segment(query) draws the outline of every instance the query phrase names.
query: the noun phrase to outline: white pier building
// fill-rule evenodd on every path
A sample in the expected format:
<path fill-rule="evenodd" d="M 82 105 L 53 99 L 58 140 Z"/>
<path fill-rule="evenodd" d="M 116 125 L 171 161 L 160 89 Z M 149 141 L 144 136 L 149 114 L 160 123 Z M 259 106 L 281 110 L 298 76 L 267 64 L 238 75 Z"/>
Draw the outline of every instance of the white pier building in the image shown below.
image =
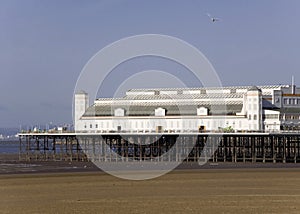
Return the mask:
<path fill-rule="evenodd" d="M 74 115 L 75 131 L 80 132 L 104 133 L 111 132 L 124 132 L 141 133 L 162 132 L 181 133 L 179 132 L 230 131 L 242 132 L 251 131 L 267 131 L 294 130 L 300 130 L 300 88 L 293 85 L 251 86 L 240 86 L 216 88 L 166 88 L 144 89 L 132 89 L 126 92 L 125 96 L 121 98 L 100 98 L 95 100 L 93 104 L 89 107 L 89 97 L 83 90 L 75 94 L 75 110 Z"/>

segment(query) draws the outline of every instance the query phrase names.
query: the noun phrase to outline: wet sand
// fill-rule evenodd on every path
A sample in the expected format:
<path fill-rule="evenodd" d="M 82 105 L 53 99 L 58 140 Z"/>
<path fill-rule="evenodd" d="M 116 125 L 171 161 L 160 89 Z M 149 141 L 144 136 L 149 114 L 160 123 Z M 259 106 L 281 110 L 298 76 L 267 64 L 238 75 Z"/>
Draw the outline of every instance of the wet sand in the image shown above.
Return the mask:
<path fill-rule="evenodd" d="M 50 160 L 46 161 L 42 160 L 19 161 L 19 156 L 16 154 L 0 154 L 0 176 L 4 174 L 19 174 L 54 173 L 77 172 L 97 172 L 102 171 L 91 162 L 85 161 L 86 162 L 76 161 L 58 161 Z M 271 169 L 281 168 L 284 169 L 300 169 L 300 163 L 294 164 L 296 163 L 256 163 L 248 162 L 244 163 L 240 162 L 236 163 L 230 162 L 207 163 L 201 166 L 197 163 L 193 162 L 184 162 L 178 166 L 175 170 L 191 170 L 214 169 Z"/>
<path fill-rule="evenodd" d="M 274 169 L 258 168 L 260 169 L 251 168 L 247 169 L 183 169 L 174 171 L 156 179 L 141 181 L 132 181 L 119 179 L 102 172 L 78 172 L 66 173 L 58 172 L 54 173 L 4 174 L 0 175 L 0 201 L 1 213 L 300 213 L 300 168 L 282 168 Z"/>

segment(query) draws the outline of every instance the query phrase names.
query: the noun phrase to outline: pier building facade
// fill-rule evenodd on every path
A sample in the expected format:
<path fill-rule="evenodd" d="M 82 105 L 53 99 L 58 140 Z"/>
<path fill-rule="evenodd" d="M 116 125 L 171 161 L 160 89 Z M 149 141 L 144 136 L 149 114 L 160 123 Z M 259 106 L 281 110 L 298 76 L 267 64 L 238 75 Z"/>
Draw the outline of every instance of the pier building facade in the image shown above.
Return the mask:
<path fill-rule="evenodd" d="M 82 91 L 75 94 L 75 101 L 74 120 L 76 132 L 97 133 L 112 133 L 116 132 L 133 133 L 153 133 L 157 132 L 172 133 L 205 132 L 225 131 L 236 132 L 250 132 L 254 131 L 275 132 L 282 130 L 300 130 L 300 88 L 293 85 L 250 86 L 240 86 L 213 88 L 207 88 L 203 87 L 195 88 L 165 88 L 143 89 L 132 89 L 126 92 L 125 96 L 121 98 L 102 98 L 96 99 L 90 106 L 88 94 Z"/>

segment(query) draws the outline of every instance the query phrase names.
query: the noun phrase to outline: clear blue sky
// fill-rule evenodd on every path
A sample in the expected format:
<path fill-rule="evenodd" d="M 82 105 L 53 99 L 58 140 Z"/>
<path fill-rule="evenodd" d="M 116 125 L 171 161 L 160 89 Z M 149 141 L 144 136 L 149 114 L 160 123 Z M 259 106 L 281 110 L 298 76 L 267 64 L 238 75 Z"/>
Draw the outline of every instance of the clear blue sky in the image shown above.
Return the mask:
<path fill-rule="evenodd" d="M 82 68 L 91 57 L 102 48 L 111 43 L 124 37 L 145 33 L 164 34 L 180 38 L 195 46 L 211 61 L 224 86 L 237 85 L 290 84 L 291 76 L 295 75 L 296 83 L 300 83 L 300 62 L 299 58 L 300 42 L 300 0 L 257 0 L 247 1 L 239 0 L 217 1 L 167 1 L 115 0 L 99 1 L 53 0 L 49 1 L 31 0 L 0 0 L 0 63 L 1 67 L 0 88 L 0 127 L 17 127 L 24 125 L 45 124 L 51 122 L 58 124 L 71 121 L 72 101 L 73 92 L 77 78 Z M 137 61 L 117 69 L 102 88 L 101 95 L 106 96 L 111 96 L 116 88 L 111 88 L 112 83 L 121 83 L 122 76 L 118 72 L 130 73 L 134 70 L 146 69 L 145 64 Z M 146 65 L 151 69 L 171 70 L 181 73 L 180 68 L 158 60 L 150 60 Z M 221 22 L 213 23 L 206 17 L 207 12 L 222 19 Z M 189 86 L 197 86 L 196 82 L 191 77 Z"/>

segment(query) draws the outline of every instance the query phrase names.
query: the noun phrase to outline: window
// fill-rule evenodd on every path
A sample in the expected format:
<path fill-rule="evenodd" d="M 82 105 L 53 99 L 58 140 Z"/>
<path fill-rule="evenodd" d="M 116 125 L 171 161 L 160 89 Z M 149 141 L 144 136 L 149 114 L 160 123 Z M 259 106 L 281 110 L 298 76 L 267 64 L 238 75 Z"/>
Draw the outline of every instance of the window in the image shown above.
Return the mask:
<path fill-rule="evenodd" d="M 125 110 L 121 108 L 118 108 L 114 110 L 114 116 L 120 117 L 125 116 Z"/>
<path fill-rule="evenodd" d="M 90 124 L 90 128 L 92 128 L 92 124 Z"/>
<path fill-rule="evenodd" d="M 257 120 L 257 115 L 255 114 L 254 113 L 253 120 Z"/>
<path fill-rule="evenodd" d="M 208 109 L 204 107 L 201 107 L 197 108 L 197 115 L 199 116 L 203 116 L 208 115 Z"/>
<path fill-rule="evenodd" d="M 165 116 L 166 114 L 166 110 L 160 107 L 156 109 L 155 110 L 155 116 Z"/>
<path fill-rule="evenodd" d="M 95 124 L 95 128 L 97 129 L 98 128 L 98 124 Z"/>
<path fill-rule="evenodd" d="M 248 120 L 251 120 L 251 115 L 248 115 Z"/>

